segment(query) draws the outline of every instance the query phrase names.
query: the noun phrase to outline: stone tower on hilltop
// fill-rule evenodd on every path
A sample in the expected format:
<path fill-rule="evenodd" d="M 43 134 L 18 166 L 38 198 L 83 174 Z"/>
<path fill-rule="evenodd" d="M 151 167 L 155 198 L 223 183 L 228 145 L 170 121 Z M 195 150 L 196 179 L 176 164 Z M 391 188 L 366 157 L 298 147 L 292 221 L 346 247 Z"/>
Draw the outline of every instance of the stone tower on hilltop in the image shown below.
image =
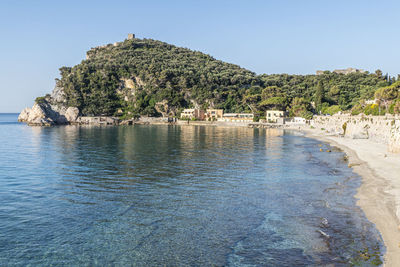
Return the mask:
<path fill-rule="evenodd" d="M 131 33 L 129 33 L 128 36 L 128 40 L 134 39 L 135 38 L 135 34 Z"/>

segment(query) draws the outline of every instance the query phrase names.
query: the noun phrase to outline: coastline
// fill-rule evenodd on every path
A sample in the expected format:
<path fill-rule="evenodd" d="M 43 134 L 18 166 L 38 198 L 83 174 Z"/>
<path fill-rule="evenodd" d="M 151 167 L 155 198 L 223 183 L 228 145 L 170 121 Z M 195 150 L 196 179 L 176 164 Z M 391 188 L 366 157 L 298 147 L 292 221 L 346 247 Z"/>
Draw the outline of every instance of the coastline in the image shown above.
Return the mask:
<path fill-rule="evenodd" d="M 375 224 L 382 237 L 386 250 L 383 257 L 385 266 L 389 267 L 393 266 L 397 266 L 400 261 L 400 229 L 399 225 L 400 211 L 400 155 L 387 152 L 387 145 L 376 143 L 366 139 L 359 140 L 323 134 L 324 132 L 313 129 L 302 127 L 290 127 L 289 129 L 300 131 L 304 133 L 306 137 L 311 138 L 325 142 L 344 151 L 348 157 L 349 167 L 352 167 L 355 173 L 359 174 L 362 178 L 362 182 L 356 195 L 357 203 L 363 210 L 368 220 Z"/>
<path fill-rule="evenodd" d="M 278 127 L 271 125 L 261 125 L 257 126 L 261 128 L 277 128 L 296 131 L 301 133 L 308 138 L 312 138 L 339 148 L 347 155 L 349 167 L 353 168 L 354 172 L 361 176 L 362 182 L 355 196 L 357 200 L 357 205 L 361 207 L 369 221 L 375 224 L 377 229 L 380 233 L 385 247 L 383 258 L 383 266 L 397 266 L 400 261 L 400 154 L 388 153 L 387 144 L 377 143 L 369 139 L 353 139 L 336 135 L 329 134 L 324 131 L 310 128 L 308 125 L 304 126 L 295 125 L 287 126 L 282 125 Z M 147 120 L 134 122 L 132 125 L 142 124 L 155 125 L 203 126 L 222 127 L 257 127 L 248 123 L 190 121 L 188 124 L 186 121 L 180 121 L 171 124 L 164 121 Z M 89 126 L 82 124 L 78 126 Z"/>

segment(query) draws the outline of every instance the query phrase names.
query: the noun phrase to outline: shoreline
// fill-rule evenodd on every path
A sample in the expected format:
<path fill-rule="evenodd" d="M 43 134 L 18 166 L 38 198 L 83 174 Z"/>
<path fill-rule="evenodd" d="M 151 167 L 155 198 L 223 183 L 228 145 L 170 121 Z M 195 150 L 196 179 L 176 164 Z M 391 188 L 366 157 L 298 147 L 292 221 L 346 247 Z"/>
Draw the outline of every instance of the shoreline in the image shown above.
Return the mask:
<path fill-rule="evenodd" d="M 357 205 L 361 207 L 369 221 L 375 224 L 382 237 L 384 245 L 386 249 L 383 256 L 384 266 L 390 267 L 397 266 L 400 261 L 400 229 L 399 225 L 400 207 L 400 155 L 387 152 L 386 145 L 373 142 L 367 139 L 362 140 L 358 140 L 342 137 L 327 135 L 320 131 L 301 127 L 288 128 L 289 129 L 299 131 L 305 134 L 305 137 L 314 139 L 325 142 L 342 150 L 348 157 L 349 167 L 362 178 L 362 182 L 355 196 Z"/>

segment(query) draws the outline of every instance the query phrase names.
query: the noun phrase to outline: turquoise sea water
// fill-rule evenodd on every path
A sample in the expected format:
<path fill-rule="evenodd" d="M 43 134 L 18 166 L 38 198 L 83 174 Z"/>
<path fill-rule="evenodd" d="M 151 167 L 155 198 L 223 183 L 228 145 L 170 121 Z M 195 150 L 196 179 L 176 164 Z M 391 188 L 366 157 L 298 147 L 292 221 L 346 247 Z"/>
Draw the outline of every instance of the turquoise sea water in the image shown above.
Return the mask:
<path fill-rule="evenodd" d="M 327 264 L 345 266 L 357 261 L 368 267 L 374 257 L 364 262 L 359 251 L 372 252 L 381 247 L 381 240 L 378 232 L 356 205 L 355 193 L 362 180 L 343 161 L 343 153 L 332 148 L 332 153 L 319 152 L 319 142 L 292 133 L 275 130 L 189 126 L 49 127 L 30 127 L 16 122 L 17 114 L 0 114 L 0 266 L 256 266 L 319 266 Z"/>

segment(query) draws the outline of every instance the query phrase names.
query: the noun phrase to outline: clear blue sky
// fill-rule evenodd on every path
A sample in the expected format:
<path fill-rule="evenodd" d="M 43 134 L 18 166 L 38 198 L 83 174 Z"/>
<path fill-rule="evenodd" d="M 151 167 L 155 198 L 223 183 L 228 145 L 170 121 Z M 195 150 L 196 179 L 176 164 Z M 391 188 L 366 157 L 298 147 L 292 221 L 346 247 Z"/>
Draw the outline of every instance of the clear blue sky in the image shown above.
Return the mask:
<path fill-rule="evenodd" d="M 86 51 L 92 47 L 125 39 L 129 32 L 135 33 L 138 38 L 151 38 L 201 51 L 228 62 L 234 63 L 258 73 L 269 73 L 312 74 L 318 69 L 329 69 L 353 67 L 365 69 L 372 72 L 379 68 L 385 73 L 397 76 L 400 71 L 400 33 L 400 1 L 371 1 L 367 0 L 337 1 L 312 0 L 238 1 L 192 1 L 188 0 L 176 1 L 100 1 L 75 0 L 63 1 L 30 1 L 1 0 L 0 7 L 0 112 L 18 112 L 26 106 L 31 106 L 35 97 L 48 93 L 54 88 L 54 79 L 60 76 L 58 70 L 60 66 L 72 66 L 84 59 Z"/>

